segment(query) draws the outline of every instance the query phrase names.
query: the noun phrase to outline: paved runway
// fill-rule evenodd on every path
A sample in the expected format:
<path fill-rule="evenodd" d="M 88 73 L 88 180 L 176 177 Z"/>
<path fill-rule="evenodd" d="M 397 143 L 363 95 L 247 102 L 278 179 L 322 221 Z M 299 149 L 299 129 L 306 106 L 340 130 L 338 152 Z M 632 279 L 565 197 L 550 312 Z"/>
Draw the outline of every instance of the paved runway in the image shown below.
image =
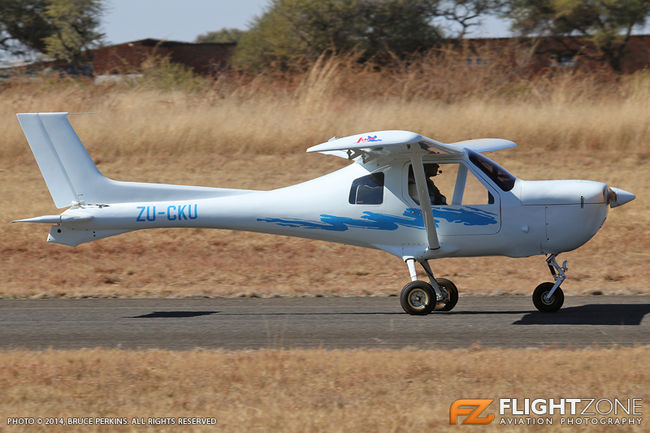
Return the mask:
<path fill-rule="evenodd" d="M 502 296 L 494 297 L 469 297 L 461 297 L 456 309 L 448 313 L 434 313 L 425 317 L 410 316 L 402 312 L 398 298 L 293 298 L 271 299 L 162 299 L 0 300 L 0 348 L 59 349 L 106 347 L 137 349 L 157 348 L 178 350 L 197 348 L 251 349 L 264 348 L 393 348 L 412 347 L 433 349 L 468 347 L 472 345 L 510 347 L 544 346 L 571 347 L 650 344 L 650 296 L 607 296 L 567 297 L 563 309 L 555 314 L 540 313 L 535 310 L 529 297 Z"/>

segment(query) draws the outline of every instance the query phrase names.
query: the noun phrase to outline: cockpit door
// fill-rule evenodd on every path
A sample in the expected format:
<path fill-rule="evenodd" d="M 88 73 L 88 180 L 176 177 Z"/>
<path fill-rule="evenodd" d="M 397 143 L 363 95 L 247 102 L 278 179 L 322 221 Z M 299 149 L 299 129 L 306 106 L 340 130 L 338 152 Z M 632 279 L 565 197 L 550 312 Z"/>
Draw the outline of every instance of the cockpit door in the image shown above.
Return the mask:
<path fill-rule="evenodd" d="M 453 235 L 494 234 L 500 230 L 501 220 L 500 196 L 492 186 L 481 180 L 474 174 L 465 161 L 451 162 L 429 162 L 425 160 L 423 164 L 431 205 L 438 235 Z M 412 166 L 408 163 L 405 199 L 412 205 L 419 208 L 420 201 L 417 194 Z"/>

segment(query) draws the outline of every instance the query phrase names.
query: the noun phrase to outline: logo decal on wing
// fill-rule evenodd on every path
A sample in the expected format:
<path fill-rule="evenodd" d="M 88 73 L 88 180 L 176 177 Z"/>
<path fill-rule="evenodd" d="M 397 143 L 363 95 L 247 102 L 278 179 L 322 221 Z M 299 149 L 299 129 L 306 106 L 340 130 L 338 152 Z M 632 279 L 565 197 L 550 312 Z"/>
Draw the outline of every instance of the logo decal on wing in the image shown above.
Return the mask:
<path fill-rule="evenodd" d="M 370 142 L 381 142 L 382 140 L 377 138 L 377 135 L 373 136 L 368 135 L 367 137 L 360 137 L 357 142 L 357 143 Z"/>
<path fill-rule="evenodd" d="M 402 216 L 398 216 L 366 211 L 364 211 L 359 219 L 324 214 L 320 216 L 320 222 L 294 218 L 258 218 L 256 221 L 272 223 L 282 226 L 297 228 L 315 229 L 335 231 L 345 231 L 351 228 L 358 228 L 378 230 L 395 230 L 402 226 L 411 228 L 424 229 L 424 223 L 421 210 L 416 208 L 407 208 Z M 466 207 L 461 209 L 441 208 L 433 209 L 437 228 L 439 224 L 438 217 L 453 223 L 459 223 L 468 226 L 496 224 L 498 222 L 494 214 L 477 208 Z"/>

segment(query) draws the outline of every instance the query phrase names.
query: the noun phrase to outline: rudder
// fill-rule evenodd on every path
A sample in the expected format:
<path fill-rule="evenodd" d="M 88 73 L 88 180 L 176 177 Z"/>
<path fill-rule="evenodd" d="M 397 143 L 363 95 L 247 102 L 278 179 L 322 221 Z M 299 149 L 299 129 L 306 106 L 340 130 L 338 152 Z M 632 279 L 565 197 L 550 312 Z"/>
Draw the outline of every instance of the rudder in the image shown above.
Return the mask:
<path fill-rule="evenodd" d="M 199 199 L 222 197 L 250 193 L 244 190 L 148 183 L 116 181 L 103 176 L 99 171 L 72 127 L 68 120 L 68 112 L 60 113 L 22 113 L 16 114 L 56 206 L 60 208 L 76 205 L 125 203 Z"/>
<path fill-rule="evenodd" d="M 76 202 L 93 201 L 92 191 L 100 184 L 104 184 L 107 180 L 99 171 L 70 124 L 67 112 L 60 113 L 21 113 L 17 114 L 18 119 L 56 206 L 60 208 L 66 207 Z"/>

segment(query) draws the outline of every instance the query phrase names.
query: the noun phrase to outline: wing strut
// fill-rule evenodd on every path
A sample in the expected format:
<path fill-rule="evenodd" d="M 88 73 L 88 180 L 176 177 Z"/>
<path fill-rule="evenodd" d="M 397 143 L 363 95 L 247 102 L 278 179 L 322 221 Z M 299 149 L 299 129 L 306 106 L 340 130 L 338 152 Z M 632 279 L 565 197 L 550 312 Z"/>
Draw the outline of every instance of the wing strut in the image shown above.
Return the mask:
<path fill-rule="evenodd" d="M 422 157 L 419 146 L 410 144 L 410 158 L 413 169 L 418 196 L 425 227 L 427 233 L 428 247 L 429 250 L 435 250 L 440 248 L 429 194 L 423 164 Z"/>

